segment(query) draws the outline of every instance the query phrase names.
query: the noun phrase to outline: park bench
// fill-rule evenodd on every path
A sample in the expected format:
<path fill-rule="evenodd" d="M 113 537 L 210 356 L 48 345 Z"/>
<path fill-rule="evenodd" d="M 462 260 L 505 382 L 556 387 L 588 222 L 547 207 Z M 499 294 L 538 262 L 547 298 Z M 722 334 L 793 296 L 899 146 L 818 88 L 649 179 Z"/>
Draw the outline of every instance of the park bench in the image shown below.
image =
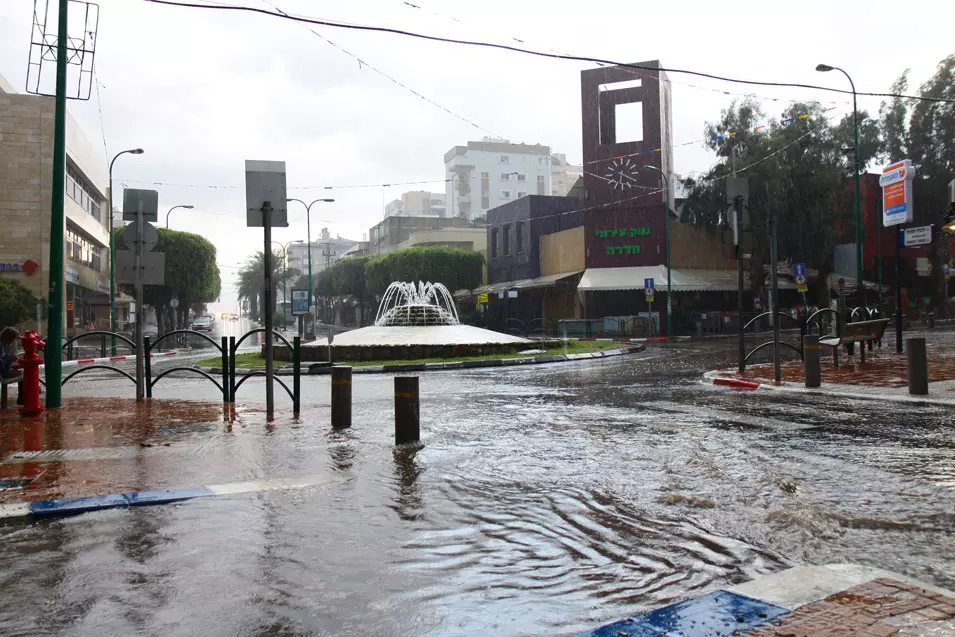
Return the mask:
<path fill-rule="evenodd" d="M 842 345 L 857 343 L 864 344 L 860 347 L 861 357 L 861 362 L 865 363 L 865 342 L 881 340 L 890 321 L 889 319 L 877 319 L 866 321 L 860 321 L 845 324 L 841 335 L 830 335 L 819 339 L 819 345 L 828 347 L 837 348 Z"/>
<path fill-rule="evenodd" d="M 20 383 L 22 380 L 22 374 L 17 374 L 17 375 L 7 378 L 0 379 L 0 409 L 6 409 L 8 406 L 8 385 L 15 383 Z"/>

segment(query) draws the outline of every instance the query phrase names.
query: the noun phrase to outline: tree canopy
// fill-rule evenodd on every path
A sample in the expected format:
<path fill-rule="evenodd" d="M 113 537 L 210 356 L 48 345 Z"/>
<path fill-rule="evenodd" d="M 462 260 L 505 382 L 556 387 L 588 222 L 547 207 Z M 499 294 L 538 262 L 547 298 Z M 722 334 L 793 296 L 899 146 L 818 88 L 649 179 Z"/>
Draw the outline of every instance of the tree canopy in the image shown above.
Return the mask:
<path fill-rule="evenodd" d="M 484 259 L 482 254 L 467 250 L 442 246 L 424 246 L 401 250 L 376 257 L 367 262 L 364 269 L 364 274 L 368 290 L 377 295 L 381 295 L 392 281 L 427 281 L 443 283 L 449 290 L 471 289 L 480 285 L 482 280 Z"/>
<path fill-rule="evenodd" d="M 16 325 L 30 318 L 35 316 L 38 299 L 25 287 L 18 282 L 7 278 L 0 278 L 0 328 Z"/>
<path fill-rule="evenodd" d="M 254 320 L 258 320 L 261 314 L 265 281 L 264 253 L 260 250 L 250 257 L 238 272 L 238 280 L 237 295 L 240 300 L 248 300 L 250 305 L 250 317 Z M 286 267 L 285 259 L 282 251 L 274 251 L 271 259 L 272 271 L 271 281 L 272 285 L 271 296 L 274 301 L 278 301 L 277 290 L 280 285 L 295 281 L 302 274 L 296 269 Z"/>
<path fill-rule="evenodd" d="M 184 323 L 185 314 L 189 308 L 199 306 L 216 300 L 221 292 L 221 276 L 216 260 L 216 248 L 212 243 L 200 235 L 164 228 L 157 228 L 159 236 L 154 252 L 165 253 L 165 283 L 159 286 L 151 285 L 144 286 L 144 303 L 156 309 L 161 331 L 166 327 L 167 311 L 171 317 L 169 302 L 174 298 L 178 298 L 180 323 Z M 123 238 L 123 228 L 115 231 L 116 250 L 128 249 Z M 123 286 L 128 293 L 132 293 L 132 286 Z"/>

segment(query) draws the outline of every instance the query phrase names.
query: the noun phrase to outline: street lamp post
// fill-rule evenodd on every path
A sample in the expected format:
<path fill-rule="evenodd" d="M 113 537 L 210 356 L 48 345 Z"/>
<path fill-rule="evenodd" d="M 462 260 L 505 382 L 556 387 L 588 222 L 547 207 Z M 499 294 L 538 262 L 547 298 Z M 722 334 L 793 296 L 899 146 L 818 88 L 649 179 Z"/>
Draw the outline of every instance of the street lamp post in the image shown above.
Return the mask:
<path fill-rule="evenodd" d="M 281 247 L 283 251 L 283 293 L 283 332 L 287 327 L 287 251 L 287 247 L 293 242 L 291 241 L 284 244 L 277 241 L 272 241 L 272 243 Z"/>
<path fill-rule="evenodd" d="M 311 248 L 310 233 L 310 213 L 312 205 L 320 202 L 331 203 L 336 200 L 332 198 L 323 198 L 317 199 L 307 204 L 300 199 L 290 198 L 286 202 L 297 202 L 306 207 L 307 217 L 307 240 L 306 242 L 308 270 L 307 276 L 308 294 L 308 302 L 309 312 L 312 314 L 313 298 Z M 315 318 L 313 313 L 313 331 Z"/>
<path fill-rule="evenodd" d="M 115 334 L 117 330 L 116 321 L 115 286 L 115 255 L 113 213 L 113 200 L 112 173 L 113 165 L 118 157 L 124 154 L 133 154 L 138 155 L 144 152 L 141 148 L 123 150 L 114 156 L 110 162 L 109 167 L 108 209 L 109 221 L 109 267 L 110 289 L 110 331 L 114 333 L 111 339 L 111 355 L 116 355 L 116 339 Z M 138 307 L 136 311 L 141 311 Z"/>
<path fill-rule="evenodd" d="M 166 216 L 166 228 L 169 229 L 169 216 L 172 211 L 178 208 L 189 209 L 193 209 L 194 205 L 189 204 L 185 205 L 176 205 L 169 209 Z"/>
<path fill-rule="evenodd" d="M 861 211 L 860 154 L 859 131 L 856 88 L 852 79 L 846 71 L 840 68 L 824 64 L 818 64 L 815 71 L 826 72 L 836 70 L 842 73 L 849 80 L 852 92 L 853 102 L 854 157 L 855 167 L 855 202 L 856 224 L 856 277 L 861 300 L 864 302 L 862 226 Z M 882 294 L 880 285 L 880 295 Z"/>
<path fill-rule="evenodd" d="M 671 279 L 670 229 L 669 208 L 669 186 L 667 177 L 663 170 L 653 165 L 646 165 L 643 167 L 657 172 L 661 175 L 664 187 L 665 236 L 666 263 L 667 275 L 667 338 L 672 338 L 672 304 Z"/>

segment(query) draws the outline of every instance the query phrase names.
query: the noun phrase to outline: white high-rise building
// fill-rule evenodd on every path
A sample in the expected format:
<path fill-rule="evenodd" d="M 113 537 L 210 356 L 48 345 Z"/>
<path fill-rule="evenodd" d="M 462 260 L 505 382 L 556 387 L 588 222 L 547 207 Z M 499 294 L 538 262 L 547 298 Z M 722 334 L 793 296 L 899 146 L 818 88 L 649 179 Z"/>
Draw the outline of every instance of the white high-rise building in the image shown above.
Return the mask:
<path fill-rule="evenodd" d="M 501 139 L 485 138 L 481 141 L 471 141 L 465 146 L 455 146 L 445 154 L 447 186 L 447 216 L 464 218 L 470 220 L 486 216 L 488 210 L 527 195 L 552 195 L 552 176 L 550 147 L 541 145 L 515 144 Z"/>

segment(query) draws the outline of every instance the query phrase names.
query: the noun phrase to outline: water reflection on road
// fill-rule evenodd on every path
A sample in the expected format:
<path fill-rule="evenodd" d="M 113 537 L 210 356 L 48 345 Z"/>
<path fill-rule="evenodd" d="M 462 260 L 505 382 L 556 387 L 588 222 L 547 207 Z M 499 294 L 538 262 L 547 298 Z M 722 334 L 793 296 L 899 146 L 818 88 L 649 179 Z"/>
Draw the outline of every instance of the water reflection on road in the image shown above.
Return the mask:
<path fill-rule="evenodd" d="M 0 526 L 0 618 L 6 634 L 167 634 L 518 635 L 567 634 L 672 599 L 799 563 L 856 562 L 896 570 L 940 585 L 954 587 L 955 453 L 948 414 L 939 408 L 909 407 L 903 412 L 872 403 L 730 393 L 699 385 L 697 372 L 715 365 L 713 353 L 704 349 L 571 364 L 421 375 L 423 446 L 397 449 L 392 446 L 391 377 L 355 376 L 354 428 L 339 433 L 328 430 L 328 379 L 305 379 L 305 411 L 299 421 L 286 414 L 267 430 L 250 410 L 235 423 L 175 431 L 168 467 L 192 464 L 202 468 L 184 473 L 215 481 L 331 473 L 341 480 L 315 489 L 195 501 L 181 505 L 100 512 L 67 519 Z M 216 399 L 213 385 L 177 378 L 155 395 Z M 104 383 L 88 382 L 73 390 L 108 396 Z M 262 397 L 261 380 L 244 384 L 249 401 Z M 163 472 L 163 460 L 151 460 L 140 479 Z"/>

